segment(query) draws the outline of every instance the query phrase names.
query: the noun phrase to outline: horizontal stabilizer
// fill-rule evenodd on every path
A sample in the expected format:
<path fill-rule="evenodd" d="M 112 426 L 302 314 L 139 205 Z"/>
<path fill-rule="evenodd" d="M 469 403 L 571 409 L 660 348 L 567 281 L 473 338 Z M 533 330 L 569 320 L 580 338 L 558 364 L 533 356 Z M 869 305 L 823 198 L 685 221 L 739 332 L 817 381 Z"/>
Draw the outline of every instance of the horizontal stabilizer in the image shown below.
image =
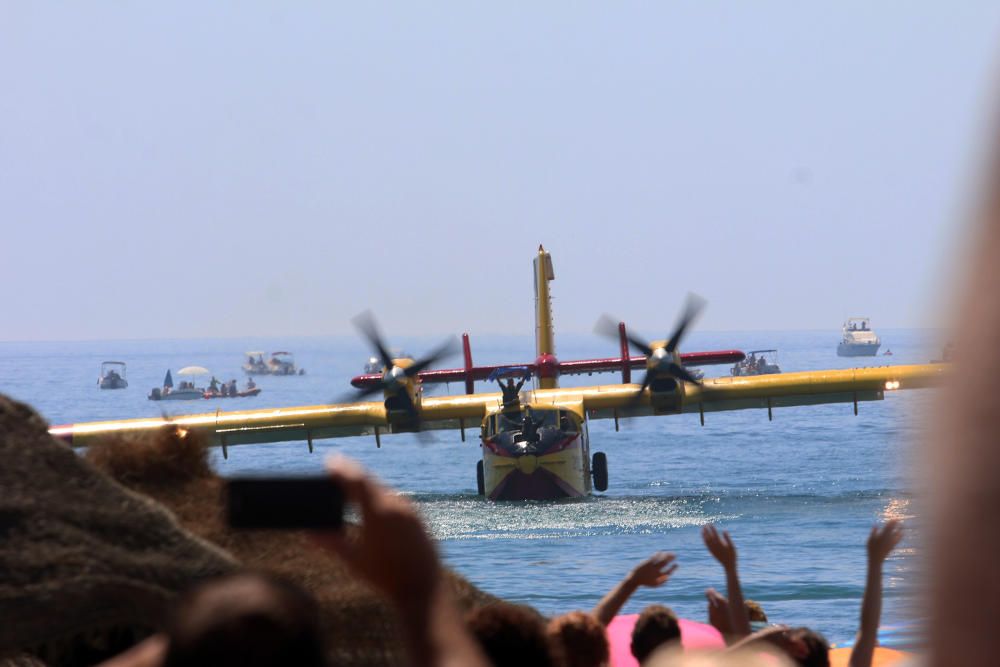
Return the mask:
<path fill-rule="evenodd" d="M 465 381 L 469 377 L 476 381 L 487 381 L 495 373 L 511 367 L 525 367 L 535 376 L 536 370 L 533 363 L 473 366 L 469 368 L 439 369 L 422 371 L 417 375 L 422 383 L 445 383 Z M 623 364 L 620 357 L 565 361 L 559 361 L 559 375 L 574 375 L 607 372 L 621 372 Z M 685 366 L 732 364 L 745 359 L 745 354 L 738 350 L 721 350 L 715 351 L 682 353 L 680 357 Z M 359 388 L 377 385 L 381 382 L 382 375 L 373 373 L 356 376 L 351 381 L 352 385 Z M 646 358 L 642 355 L 629 357 L 629 368 L 645 368 Z"/>

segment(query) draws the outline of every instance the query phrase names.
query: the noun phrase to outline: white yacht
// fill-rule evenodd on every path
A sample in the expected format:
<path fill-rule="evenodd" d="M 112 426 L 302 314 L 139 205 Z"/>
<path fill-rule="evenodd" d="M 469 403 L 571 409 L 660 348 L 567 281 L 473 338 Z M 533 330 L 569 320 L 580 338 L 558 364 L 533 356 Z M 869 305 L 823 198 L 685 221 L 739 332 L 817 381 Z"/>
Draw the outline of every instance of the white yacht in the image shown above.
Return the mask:
<path fill-rule="evenodd" d="M 868 356 L 876 356 L 881 343 L 879 338 L 871 328 L 869 318 L 865 317 L 848 318 L 843 327 L 843 336 L 837 348 L 837 355 L 845 357 Z"/>

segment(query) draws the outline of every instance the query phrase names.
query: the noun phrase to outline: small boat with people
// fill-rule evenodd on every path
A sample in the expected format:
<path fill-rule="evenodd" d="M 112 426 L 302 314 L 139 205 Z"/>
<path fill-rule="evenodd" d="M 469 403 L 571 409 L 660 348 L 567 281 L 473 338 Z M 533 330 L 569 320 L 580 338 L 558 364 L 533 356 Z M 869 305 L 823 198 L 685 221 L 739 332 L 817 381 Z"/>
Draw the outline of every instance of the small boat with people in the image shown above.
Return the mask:
<path fill-rule="evenodd" d="M 256 396 L 261 393 L 261 389 L 249 378 L 245 389 L 239 390 L 235 379 L 221 384 L 213 375 L 207 386 L 204 386 L 206 378 L 212 374 L 208 369 L 198 366 L 189 366 L 178 370 L 177 375 L 185 379 L 181 380 L 175 388 L 170 370 L 167 371 L 162 388 L 154 388 L 148 396 L 149 400 L 189 400 L 223 398 L 239 398 Z"/>
<path fill-rule="evenodd" d="M 782 372 L 778 363 L 778 351 L 775 349 L 762 349 L 748 352 L 743 360 L 736 363 L 731 369 L 731 375 L 735 377 L 750 376 L 756 376 L 768 374 L 777 374 Z"/>
<path fill-rule="evenodd" d="M 881 342 L 878 336 L 871 328 L 870 319 L 866 317 L 850 317 L 843 325 L 842 338 L 837 348 L 837 355 L 842 357 L 875 356 L 880 346 Z"/>
<path fill-rule="evenodd" d="M 220 382 L 213 376 L 209 384 L 208 388 L 204 393 L 204 398 L 208 399 L 219 398 L 240 398 L 256 396 L 261 393 L 261 389 L 257 386 L 252 377 L 248 378 L 245 389 L 241 390 L 238 388 L 236 380 L 232 379 L 228 382 Z"/>
<path fill-rule="evenodd" d="M 249 351 L 245 353 L 247 361 L 241 366 L 247 375 L 305 375 L 304 369 L 299 369 L 295 364 L 294 357 L 290 352 L 284 351 L 272 352 L 269 359 L 264 359 L 264 351 Z"/>
<path fill-rule="evenodd" d="M 159 401 L 164 400 L 192 400 L 204 398 L 205 388 L 196 385 L 210 374 L 205 367 L 195 366 L 189 366 L 180 369 L 177 373 L 182 379 L 175 388 L 169 368 L 165 376 L 162 388 L 153 388 L 148 396 L 149 400 Z"/>
<path fill-rule="evenodd" d="M 99 388 L 103 390 L 122 389 L 129 387 L 126 377 L 126 366 L 125 362 L 117 361 L 105 361 L 101 364 L 98 382 Z"/>

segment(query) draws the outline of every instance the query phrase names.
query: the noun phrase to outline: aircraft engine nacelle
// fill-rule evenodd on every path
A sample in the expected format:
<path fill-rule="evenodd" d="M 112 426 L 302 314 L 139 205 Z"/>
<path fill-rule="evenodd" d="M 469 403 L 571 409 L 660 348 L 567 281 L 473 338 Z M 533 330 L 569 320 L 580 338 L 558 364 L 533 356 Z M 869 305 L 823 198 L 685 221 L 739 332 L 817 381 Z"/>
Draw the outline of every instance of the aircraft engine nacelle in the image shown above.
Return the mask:
<path fill-rule="evenodd" d="M 663 379 L 655 378 L 649 384 L 650 402 L 654 414 L 658 415 L 674 413 L 678 413 L 682 411 L 684 391 L 683 383 L 668 377 Z"/>
<path fill-rule="evenodd" d="M 650 401 L 654 414 L 680 413 L 682 408 L 684 392 L 684 382 L 678 378 L 673 369 L 682 364 L 679 353 L 667 352 L 664 346 L 665 341 L 654 347 L 652 353 L 647 359 L 648 388 L 650 397 Z"/>
<path fill-rule="evenodd" d="M 392 368 L 386 370 L 383 375 L 383 393 L 387 419 L 393 427 L 394 432 L 407 429 L 411 430 L 415 428 L 419 412 L 421 392 L 419 382 L 412 377 L 407 377 L 404 370 L 413 363 L 413 359 L 394 359 Z"/>

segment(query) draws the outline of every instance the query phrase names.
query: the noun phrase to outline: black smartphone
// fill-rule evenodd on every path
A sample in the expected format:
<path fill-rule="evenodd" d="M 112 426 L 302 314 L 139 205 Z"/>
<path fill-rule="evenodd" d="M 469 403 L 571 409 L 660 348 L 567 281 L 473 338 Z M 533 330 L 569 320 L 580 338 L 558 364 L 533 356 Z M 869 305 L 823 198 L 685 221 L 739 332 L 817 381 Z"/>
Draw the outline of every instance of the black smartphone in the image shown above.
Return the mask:
<path fill-rule="evenodd" d="M 227 479 L 225 497 L 228 523 L 231 527 L 243 529 L 338 529 L 342 526 L 344 504 L 342 490 L 334 481 L 327 477 L 288 477 L 280 478 L 244 477 Z"/>

